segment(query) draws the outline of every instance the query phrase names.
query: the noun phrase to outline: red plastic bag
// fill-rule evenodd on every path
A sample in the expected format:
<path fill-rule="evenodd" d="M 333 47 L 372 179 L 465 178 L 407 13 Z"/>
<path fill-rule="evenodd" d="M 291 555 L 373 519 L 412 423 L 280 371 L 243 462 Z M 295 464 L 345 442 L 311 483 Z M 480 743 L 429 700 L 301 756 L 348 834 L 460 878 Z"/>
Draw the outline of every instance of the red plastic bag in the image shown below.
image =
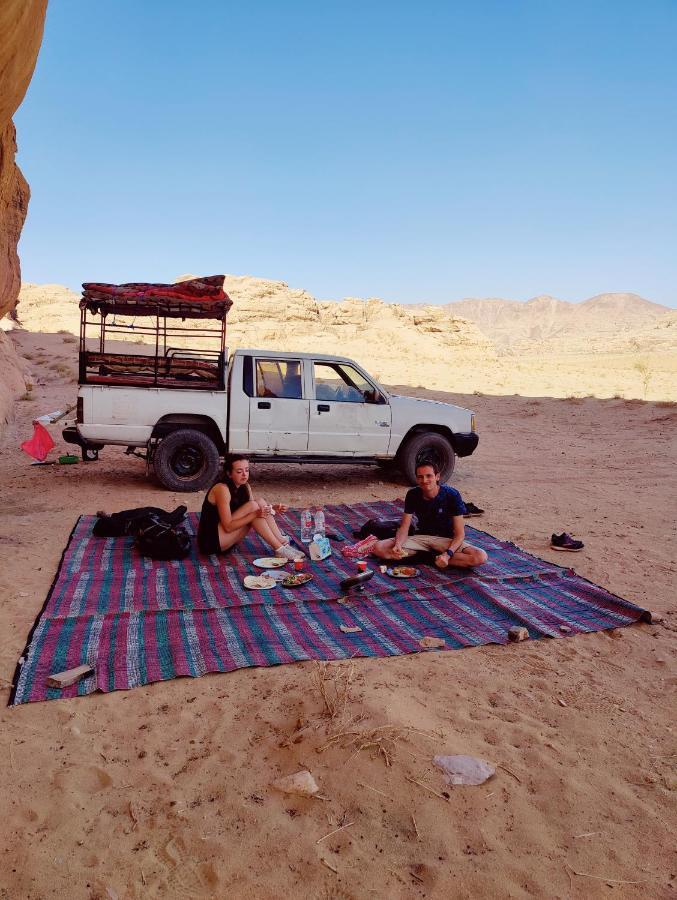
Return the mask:
<path fill-rule="evenodd" d="M 55 444 L 46 428 L 40 422 L 34 422 L 34 432 L 32 437 L 21 444 L 21 449 L 38 461 L 42 462 Z"/>

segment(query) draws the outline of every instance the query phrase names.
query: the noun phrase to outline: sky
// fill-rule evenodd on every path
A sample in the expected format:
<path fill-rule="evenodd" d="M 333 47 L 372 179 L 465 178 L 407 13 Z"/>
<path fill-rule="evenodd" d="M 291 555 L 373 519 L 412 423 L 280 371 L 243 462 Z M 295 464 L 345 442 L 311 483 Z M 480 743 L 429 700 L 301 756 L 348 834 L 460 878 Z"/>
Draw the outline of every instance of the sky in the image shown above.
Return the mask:
<path fill-rule="evenodd" d="M 677 307 L 677 2 L 673 0 L 450 0 L 446 2 L 253 0 L 245 4 L 221 0 L 50 0 L 42 48 L 28 93 L 16 116 L 20 165 L 33 191 L 20 248 L 24 281 L 64 284 L 76 290 L 83 281 L 171 281 L 183 274 L 248 274 L 287 282 L 325 300 L 359 295 L 406 303 L 443 303 L 469 296 L 524 300 L 545 293 L 574 302 L 609 291 L 631 291 L 662 304 Z"/>

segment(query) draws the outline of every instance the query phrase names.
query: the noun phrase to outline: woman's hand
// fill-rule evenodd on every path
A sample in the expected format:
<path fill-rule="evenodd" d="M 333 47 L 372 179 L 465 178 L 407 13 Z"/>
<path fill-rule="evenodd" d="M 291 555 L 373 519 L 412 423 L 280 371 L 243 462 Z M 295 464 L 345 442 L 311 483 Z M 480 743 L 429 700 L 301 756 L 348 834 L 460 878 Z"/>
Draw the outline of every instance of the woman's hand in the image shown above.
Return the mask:
<path fill-rule="evenodd" d="M 269 516 L 274 515 L 274 508 L 266 500 L 261 498 L 257 501 L 260 511 L 260 516 L 265 517 Z"/>

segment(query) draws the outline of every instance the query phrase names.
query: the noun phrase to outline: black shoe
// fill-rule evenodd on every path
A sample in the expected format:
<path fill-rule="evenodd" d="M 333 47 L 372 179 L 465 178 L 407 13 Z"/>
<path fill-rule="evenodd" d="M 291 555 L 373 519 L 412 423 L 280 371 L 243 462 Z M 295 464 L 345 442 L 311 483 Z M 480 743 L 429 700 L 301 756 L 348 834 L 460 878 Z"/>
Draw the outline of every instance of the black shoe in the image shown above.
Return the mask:
<path fill-rule="evenodd" d="M 482 515 L 485 511 L 471 502 L 465 502 L 466 511 L 464 515 L 466 517 L 473 517 Z"/>
<path fill-rule="evenodd" d="M 550 545 L 552 549 L 560 551 L 578 552 L 584 548 L 584 542 L 573 539 L 568 533 L 563 533 L 559 535 L 553 534 L 552 533 Z"/>

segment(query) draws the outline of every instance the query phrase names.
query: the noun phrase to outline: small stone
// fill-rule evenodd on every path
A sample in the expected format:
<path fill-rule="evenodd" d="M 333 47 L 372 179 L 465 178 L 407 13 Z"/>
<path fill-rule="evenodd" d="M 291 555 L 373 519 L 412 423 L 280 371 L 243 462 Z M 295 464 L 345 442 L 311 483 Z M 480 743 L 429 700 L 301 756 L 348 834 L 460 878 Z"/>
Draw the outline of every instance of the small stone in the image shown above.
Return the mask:
<path fill-rule="evenodd" d="M 562 633 L 566 634 L 571 633 L 571 629 L 568 625 L 560 624 L 559 629 Z"/>
<path fill-rule="evenodd" d="M 450 785 L 480 785 L 495 774 L 495 768 L 484 760 L 474 757 L 463 755 L 444 756 L 438 755 L 433 758 L 433 763 L 442 770 L 445 782 Z"/>
<path fill-rule="evenodd" d="M 426 649 L 440 649 L 445 647 L 445 640 L 439 638 L 427 636 L 420 639 L 419 642 L 420 646 Z"/>
<path fill-rule="evenodd" d="M 275 789 L 287 794 L 295 794 L 303 796 L 312 796 L 318 792 L 319 788 L 310 772 L 306 770 L 302 770 L 296 773 L 276 779 L 272 785 Z"/>
<path fill-rule="evenodd" d="M 510 641 L 517 642 L 528 640 L 530 636 L 527 628 L 516 626 L 512 626 L 508 631 L 508 638 Z"/>

